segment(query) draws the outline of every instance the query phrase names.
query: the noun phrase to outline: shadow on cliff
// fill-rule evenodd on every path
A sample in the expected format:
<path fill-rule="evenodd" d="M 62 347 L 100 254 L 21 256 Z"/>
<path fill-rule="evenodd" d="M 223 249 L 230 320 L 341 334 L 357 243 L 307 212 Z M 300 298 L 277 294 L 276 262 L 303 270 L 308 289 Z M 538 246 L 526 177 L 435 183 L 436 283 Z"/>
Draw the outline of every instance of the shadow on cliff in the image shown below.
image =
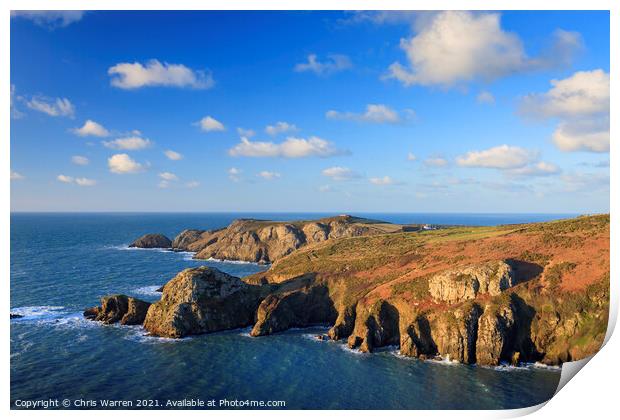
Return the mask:
<path fill-rule="evenodd" d="M 533 362 L 542 360 L 544 354 L 538 352 L 531 338 L 532 334 L 532 321 L 536 314 L 536 310 L 515 293 L 512 293 L 510 297 L 511 303 L 514 308 L 516 313 L 515 326 L 516 327 L 511 342 L 512 353 L 519 352 L 519 361 L 524 362 Z M 504 354 L 505 360 L 509 360 L 513 355 Z"/>
<path fill-rule="evenodd" d="M 522 283 L 527 282 L 536 278 L 543 272 L 544 268 L 537 264 L 521 260 L 513 259 L 508 259 L 505 261 L 509 264 L 513 271 L 515 276 L 514 281 L 514 285 Z"/>

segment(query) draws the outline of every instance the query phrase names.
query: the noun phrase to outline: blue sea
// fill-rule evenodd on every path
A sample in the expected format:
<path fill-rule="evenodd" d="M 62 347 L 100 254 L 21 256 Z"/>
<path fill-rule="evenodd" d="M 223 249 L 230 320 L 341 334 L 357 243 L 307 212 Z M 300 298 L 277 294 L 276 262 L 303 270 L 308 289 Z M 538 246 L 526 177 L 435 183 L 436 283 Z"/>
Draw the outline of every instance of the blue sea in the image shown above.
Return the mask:
<path fill-rule="evenodd" d="M 154 400 L 163 409 L 168 400 L 284 401 L 287 409 L 495 409 L 527 407 L 547 400 L 555 393 L 561 370 L 542 367 L 487 368 L 440 362 L 421 361 L 399 356 L 397 348 L 387 348 L 369 355 L 347 349 L 343 342 L 322 342 L 313 337 L 328 327 L 295 330 L 260 338 L 250 338 L 247 330 L 236 330 L 176 340 L 148 337 L 140 327 L 105 326 L 82 319 L 82 309 L 98 304 L 100 296 L 120 292 L 154 302 L 161 296 L 155 290 L 184 268 L 207 264 L 238 277 L 267 269 L 255 264 L 192 260 L 190 254 L 150 250 L 129 249 L 127 245 L 142 234 L 156 232 L 172 237 L 185 228 L 213 229 L 225 226 L 238 217 L 253 217 L 276 220 L 314 219 L 328 214 L 120 214 L 39 214 L 13 213 L 11 217 L 11 312 L 25 315 L 10 322 L 11 409 L 26 401 L 55 399 L 73 402 L 77 400 L 130 400 Z M 490 225 L 550 220 L 574 215 L 524 214 L 354 214 L 360 216 L 400 223 Z"/>

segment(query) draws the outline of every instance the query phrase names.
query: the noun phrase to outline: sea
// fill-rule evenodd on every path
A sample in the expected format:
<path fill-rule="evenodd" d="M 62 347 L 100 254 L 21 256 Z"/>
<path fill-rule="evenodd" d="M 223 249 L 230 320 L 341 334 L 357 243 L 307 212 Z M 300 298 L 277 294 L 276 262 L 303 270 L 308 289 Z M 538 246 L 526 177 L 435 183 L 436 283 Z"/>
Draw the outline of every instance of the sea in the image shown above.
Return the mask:
<path fill-rule="evenodd" d="M 190 253 L 128 248 L 128 244 L 145 233 L 162 233 L 171 238 L 186 228 L 209 229 L 224 227 L 235 219 L 251 217 L 270 220 L 308 220 L 334 214 L 238 213 L 12 213 L 10 239 L 10 311 L 24 317 L 10 320 L 10 366 L 11 408 L 44 408 L 44 401 L 57 401 L 47 408 L 105 408 L 116 402 L 129 402 L 134 409 L 195 408 L 200 400 L 204 408 L 366 409 L 502 409 L 528 407 L 551 399 L 558 385 L 561 369 L 542 365 L 487 367 L 468 366 L 448 361 L 422 361 L 400 356 L 397 349 L 391 346 L 367 355 L 348 349 L 344 342 L 320 341 L 315 336 L 327 331 L 328 325 L 292 330 L 270 336 L 251 338 L 247 329 L 201 335 L 178 340 L 149 337 L 140 326 L 103 325 L 83 319 L 81 311 L 99 303 L 99 298 L 107 294 L 122 293 L 155 302 L 162 295 L 155 291 L 182 269 L 204 265 L 211 266 L 235 276 L 245 276 L 269 268 L 250 263 L 193 259 Z M 357 213 L 353 215 L 397 223 L 423 223 L 443 225 L 492 225 L 545 221 L 575 216 L 568 214 L 377 214 Z"/>

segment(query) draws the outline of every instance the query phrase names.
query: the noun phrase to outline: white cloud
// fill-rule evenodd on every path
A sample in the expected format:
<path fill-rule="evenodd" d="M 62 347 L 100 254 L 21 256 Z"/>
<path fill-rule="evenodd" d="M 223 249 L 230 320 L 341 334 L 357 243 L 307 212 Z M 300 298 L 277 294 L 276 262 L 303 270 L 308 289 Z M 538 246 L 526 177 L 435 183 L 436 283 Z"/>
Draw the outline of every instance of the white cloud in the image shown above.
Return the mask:
<path fill-rule="evenodd" d="M 510 146 L 504 145 L 493 147 L 489 149 L 480 151 L 472 151 L 468 152 L 464 155 L 457 158 L 457 164 L 461 166 L 470 167 L 492 168 L 499 169 L 513 169 L 522 167 L 535 160 L 535 154 L 525 149 L 514 146 Z"/>
<path fill-rule="evenodd" d="M 441 157 L 430 157 L 426 159 L 425 158 L 424 163 L 425 165 L 431 167 L 444 167 L 448 165 L 448 161 L 445 159 Z"/>
<path fill-rule="evenodd" d="M 229 178 L 230 179 L 235 182 L 239 182 L 241 178 L 240 177 L 240 176 L 242 172 L 240 169 L 233 167 L 232 167 L 226 172 L 228 172 Z"/>
<path fill-rule="evenodd" d="M 165 156 L 170 160 L 178 161 L 179 160 L 183 159 L 183 155 L 175 151 L 171 150 L 168 150 L 164 151 Z"/>
<path fill-rule="evenodd" d="M 116 154 L 111 156 L 108 160 L 108 165 L 110 172 L 118 174 L 122 174 L 137 173 L 142 171 L 146 169 L 146 165 L 141 164 L 132 159 L 129 155 L 124 153 L 122 154 Z"/>
<path fill-rule="evenodd" d="M 335 166 L 336 167 L 331 167 L 323 170 L 322 173 L 325 176 L 331 178 L 335 181 L 344 181 L 357 178 L 361 176 L 350 169 L 345 167 Z"/>
<path fill-rule="evenodd" d="M 530 94 L 522 99 L 520 110 L 523 114 L 539 117 L 562 117 L 566 118 L 578 116 L 592 115 L 602 113 L 608 113 L 610 105 L 610 79 L 609 74 L 600 69 L 596 70 L 576 72 L 568 78 L 559 80 L 551 80 L 552 89 L 542 94 Z"/>
<path fill-rule="evenodd" d="M 540 57 L 528 58 L 519 35 L 501 29 L 500 14 L 462 11 L 445 11 L 439 13 L 421 14 L 414 24 L 418 34 L 408 39 L 401 39 L 400 45 L 406 54 L 408 63 L 404 66 L 398 62 L 392 63 L 386 77 L 397 79 L 407 86 L 414 85 L 438 85 L 449 87 L 455 84 L 477 80 L 488 81 L 517 72 L 547 68 L 565 64 L 571 61 L 574 54 L 581 46 L 581 38 L 579 34 L 565 31 L 557 31 L 553 34 L 552 45 Z"/>
<path fill-rule="evenodd" d="M 200 186 L 200 182 L 193 180 L 195 181 L 190 181 L 185 184 L 186 187 L 189 188 L 196 188 Z"/>
<path fill-rule="evenodd" d="M 325 118 L 339 120 L 350 120 L 381 124 L 382 123 L 398 123 L 400 119 L 399 113 L 383 104 L 368 104 L 364 113 L 341 112 L 333 110 L 328 111 Z"/>
<path fill-rule="evenodd" d="M 163 172 L 158 175 L 161 179 L 168 181 L 176 181 L 179 179 L 177 175 L 173 173 L 169 172 Z"/>
<path fill-rule="evenodd" d="M 214 118 L 210 116 L 204 116 L 200 121 L 196 123 L 200 127 L 202 131 L 208 132 L 215 131 L 224 131 L 225 129 L 224 125 L 220 122 Z"/>
<path fill-rule="evenodd" d="M 409 152 L 407 155 L 407 160 L 409 161 L 413 161 L 417 160 L 417 158 L 414 153 Z"/>
<path fill-rule="evenodd" d="M 209 89 L 214 85 L 214 81 L 210 73 L 199 70 L 193 70 L 182 64 L 176 64 L 162 63 L 154 59 L 147 62 L 146 65 L 137 62 L 131 63 L 119 63 L 109 68 L 108 73 L 111 77 L 111 85 L 123 89 L 135 89 L 150 86 L 183 87 L 187 87 L 197 89 Z"/>
<path fill-rule="evenodd" d="M 321 185 L 323 186 L 319 186 L 318 190 L 321 192 L 327 192 L 331 191 L 331 186 L 329 185 Z"/>
<path fill-rule="evenodd" d="M 388 176 L 385 176 L 380 178 L 378 177 L 370 178 L 369 181 L 374 185 L 391 185 L 395 183 L 395 182 L 392 178 Z"/>
<path fill-rule="evenodd" d="M 64 183 L 73 183 L 74 180 L 73 177 L 61 174 L 57 176 L 57 180 Z"/>
<path fill-rule="evenodd" d="M 609 117 L 579 119 L 563 121 L 557 127 L 552 136 L 553 141 L 558 148 L 563 151 L 584 151 L 604 153 L 610 151 L 610 132 Z"/>
<path fill-rule="evenodd" d="M 110 134 L 108 130 L 100 124 L 94 121 L 89 119 L 90 120 L 86 120 L 83 126 L 79 128 L 75 128 L 71 130 L 74 134 L 83 137 L 89 136 L 102 137 L 106 137 Z"/>
<path fill-rule="evenodd" d="M 237 133 L 240 135 L 238 136 L 250 138 L 252 137 L 256 134 L 254 130 L 241 128 L 242 127 L 238 127 L 237 129 Z"/>
<path fill-rule="evenodd" d="M 84 186 L 88 187 L 89 186 L 93 186 L 97 184 L 96 180 L 91 179 L 81 177 L 83 178 L 77 178 L 75 179 L 75 183 L 80 186 Z"/>
<path fill-rule="evenodd" d="M 13 180 L 20 180 L 25 178 L 23 175 L 15 171 L 11 171 L 10 174 L 10 179 Z"/>
<path fill-rule="evenodd" d="M 309 71 L 319 75 L 328 75 L 348 69 L 352 67 L 352 63 L 348 56 L 339 54 L 329 54 L 324 62 L 319 61 L 316 54 L 309 54 L 307 57 L 307 62 L 303 63 L 299 63 L 295 65 L 294 70 L 297 72 L 305 72 Z"/>
<path fill-rule="evenodd" d="M 477 102 L 481 104 L 494 104 L 495 102 L 495 98 L 493 94 L 487 91 L 481 91 L 477 96 Z"/>
<path fill-rule="evenodd" d="M 53 28 L 65 27 L 73 23 L 81 20 L 85 13 L 85 11 L 77 10 L 79 11 L 71 11 L 51 10 L 45 11 L 25 10 L 23 11 L 11 11 L 11 17 L 16 17 L 30 20 L 39 26 L 50 28 L 55 29 Z"/>
<path fill-rule="evenodd" d="M 514 169 L 508 170 L 507 173 L 508 175 L 519 176 L 542 176 L 555 175 L 561 172 L 560 168 L 554 164 L 542 161 L 533 164 Z"/>
<path fill-rule="evenodd" d="M 55 99 L 38 96 L 31 99 L 25 103 L 29 108 L 46 114 L 55 117 L 68 117 L 73 118 L 75 113 L 74 105 L 66 98 L 57 98 Z"/>
<path fill-rule="evenodd" d="M 559 123 L 551 138 L 558 148 L 563 151 L 575 151 L 608 152 L 610 145 L 609 117 L 610 107 L 610 75 L 600 69 L 589 71 L 580 71 L 565 79 L 551 81 L 552 88 L 547 92 L 540 94 L 530 94 L 523 98 L 520 105 L 520 114 L 537 118 L 559 118 Z"/>
<path fill-rule="evenodd" d="M 281 133 L 292 132 L 296 131 L 299 129 L 293 124 L 288 124 L 290 123 L 280 121 L 273 125 L 270 125 L 266 126 L 265 131 L 268 134 L 273 136 Z"/>
<path fill-rule="evenodd" d="M 73 155 L 71 159 L 72 162 L 77 165 L 84 166 L 89 164 L 89 159 L 86 157 L 77 155 Z"/>
<path fill-rule="evenodd" d="M 253 142 L 242 136 L 241 142 L 229 150 L 229 154 L 236 157 L 240 156 L 251 157 L 269 157 L 300 158 L 313 156 L 326 157 L 344 153 L 336 149 L 332 143 L 318 137 L 312 136 L 307 139 L 292 137 L 288 137 L 283 143 L 263 142 Z"/>
<path fill-rule="evenodd" d="M 141 150 L 149 147 L 152 145 L 151 140 L 135 136 L 133 137 L 129 137 L 119 138 L 112 141 L 103 141 L 103 145 L 108 148 L 118 150 Z"/>
<path fill-rule="evenodd" d="M 16 104 L 16 99 L 18 100 L 22 98 L 18 96 L 16 96 L 16 90 L 15 85 L 11 84 L 10 87 L 10 112 L 11 118 L 16 119 L 23 117 L 23 113 L 17 109 Z"/>
<path fill-rule="evenodd" d="M 164 189 L 169 187 L 170 186 L 170 182 L 166 180 L 162 180 L 157 184 L 158 188 Z"/>
<path fill-rule="evenodd" d="M 257 174 L 257 176 L 267 180 L 273 180 L 281 177 L 281 174 L 276 172 L 266 171 L 261 171 L 261 172 Z"/>

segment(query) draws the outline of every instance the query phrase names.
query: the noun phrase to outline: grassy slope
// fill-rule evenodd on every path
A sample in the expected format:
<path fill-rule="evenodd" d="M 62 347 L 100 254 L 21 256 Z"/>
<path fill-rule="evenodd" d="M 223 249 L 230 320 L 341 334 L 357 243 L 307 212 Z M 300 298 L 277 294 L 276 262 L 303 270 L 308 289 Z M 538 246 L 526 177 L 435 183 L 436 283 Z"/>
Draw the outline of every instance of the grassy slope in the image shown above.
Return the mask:
<path fill-rule="evenodd" d="M 317 280 L 339 284 L 344 302 L 362 298 L 369 303 L 380 299 L 397 300 L 420 310 L 434 310 L 446 305 L 434 302 L 429 298 L 426 280 L 433 274 L 449 268 L 499 259 L 514 259 L 519 265 L 518 278 L 519 284 L 497 297 L 481 296 L 475 299 L 483 304 L 498 304 L 501 300 L 516 299 L 531 315 L 531 329 L 539 347 L 544 347 L 550 358 L 560 357 L 570 349 L 572 358 L 590 354 L 600 346 L 606 330 L 609 293 L 609 215 L 596 215 L 545 223 L 488 227 L 459 227 L 430 231 L 396 233 L 332 240 L 299 250 L 275 263 L 266 273 L 250 276 L 245 279 L 253 283 L 262 277 L 275 284 L 302 274 L 315 273 Z"/>

